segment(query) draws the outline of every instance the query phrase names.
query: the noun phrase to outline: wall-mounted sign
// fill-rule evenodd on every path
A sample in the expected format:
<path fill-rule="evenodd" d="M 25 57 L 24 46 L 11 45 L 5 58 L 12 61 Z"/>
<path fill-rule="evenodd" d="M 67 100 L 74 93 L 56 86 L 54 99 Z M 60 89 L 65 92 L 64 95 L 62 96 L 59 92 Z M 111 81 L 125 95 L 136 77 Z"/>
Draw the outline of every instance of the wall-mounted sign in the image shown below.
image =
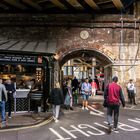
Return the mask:
<path fill-rule="evenodd" d="M 17 63 L 22 63 L 37 64 L 42 64 L 42 56 L 38 56 L 40 57 L 36 56 L 32 56 L 20 55 L 13 55 L 5 54 L 7 55 L 3 54 L 0 54 L 0 62 L 4 62 Z"/>

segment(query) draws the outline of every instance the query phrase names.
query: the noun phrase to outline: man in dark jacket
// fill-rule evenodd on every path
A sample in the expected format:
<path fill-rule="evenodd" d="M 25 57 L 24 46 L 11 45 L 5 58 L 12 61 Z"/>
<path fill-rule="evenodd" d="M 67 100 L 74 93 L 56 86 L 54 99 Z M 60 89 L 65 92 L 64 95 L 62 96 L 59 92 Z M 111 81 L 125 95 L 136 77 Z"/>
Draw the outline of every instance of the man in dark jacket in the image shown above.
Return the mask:
<path fill-rule="evenodd" d="M 118 80 L 118 77 L 116 76 L 114 76 L 112 80 L 113 80 L 113 82 L 109 84 L 108 85 L 105 90 L 104 96 L 105 102 L 106 100 L 108 105 L 107 108 L 107 119 L 109 127 L 109 132 L 111 132 L 112 126 L 111 127 L 112 123 L 112 112 L 114 115 L 114 131 L 116 131 L 119 129 L 117 128 L 118 122 L 119 112 L 120 102 L 120 100 L 124 108 L 125 106 L 125 102 L 123 94 L 121 87 L 117 84 Z"/>
<path fill-rule="evenodd" d="M 11 118 L 11 112 L 13 100 L 13 94 L 16 90 L 14 85 L 11 80 L 12 79 L 7 79 L 5 86 L 7 91 L 8 97 L 8 117 Z"/>

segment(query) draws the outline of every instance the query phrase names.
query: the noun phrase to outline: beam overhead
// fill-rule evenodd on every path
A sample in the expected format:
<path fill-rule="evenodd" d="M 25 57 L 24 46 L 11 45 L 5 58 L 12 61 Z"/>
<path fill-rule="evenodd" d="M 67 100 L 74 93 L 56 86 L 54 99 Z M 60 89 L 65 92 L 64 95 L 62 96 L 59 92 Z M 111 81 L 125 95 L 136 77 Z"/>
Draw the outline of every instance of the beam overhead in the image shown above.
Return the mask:
<path fill-rule="evenodd" d="M 7 10 L 10 8 L 5 5 L 1 3 L 0 4 L 0 8 Z"/>
<path fill-rule="evenodd" d="M 94 0 L 85 0 L 85 1 L 89 6 L 95 10 L 99 10 L 100 9 L 96 3 L 95 4 Z"/>
<path fill-rule="evenodd" d="M 76 0 L 66 0 L 69 4 L 73 6 L 74 8 L 83 10 L 85 8 Z"/>
<path fill-rule="evenodd" d="M 22 0 L 23 2 L 36 9 L 40 11 L 41 10 L 43 10 L 41 9 L 43 8 L 36 3 L 32 1 L 34 0 Z"/>
<path fill-rule="evenodd" d="M 17 1 L 18 0 L 4 0 L 5 2 L 15 7 L 23 10 L 27 9 L 26 6 L 25 6 Z"/>
<path fill-rule="evenodd" d="M 59 0 L 50 0 L 53 4 L 61 9 L 66 10 L 68 8 L 66 6 L 62 4 Z"/>
<path fill-rule="evenodd" d="M 120 10 L 124 9 L 124 6 L 122 2 L 120 1 L 122 0 L 112 0 L 113 3 L 118 10 Z"/>

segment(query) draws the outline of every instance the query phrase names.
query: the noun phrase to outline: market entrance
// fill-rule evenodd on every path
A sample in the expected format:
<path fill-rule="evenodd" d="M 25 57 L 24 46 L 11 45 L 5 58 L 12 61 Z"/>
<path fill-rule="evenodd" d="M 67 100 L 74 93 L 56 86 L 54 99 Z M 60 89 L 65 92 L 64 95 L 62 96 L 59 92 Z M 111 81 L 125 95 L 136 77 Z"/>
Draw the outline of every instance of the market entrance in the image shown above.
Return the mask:
<path fill-rule="evenodd" d="M 64 54 L 60 59 L 60 66 L 61 70 L 60 77 L 60 81 L 64 81 L 62 83 L 69 79 L 73 80 L 75 76 L 78 79 L 79 83 L 80 84 L 83 79 L 87 78 L 90 80 L 97 78 L 99 82 L 99 88 L 97 93 L 95 94 L 98 95 L 102 95 L 104 90 L 104 86 L 111 80 L 112 74 L 112 69 L 111 64 L 113 63 L 111 59 L 109 57 L 102 53 L 96 50 L 91 50 L 93 49 L 85 50 L 87 49 L 81 50 L 80 49 L 78 50 L 69 52 Z"/>

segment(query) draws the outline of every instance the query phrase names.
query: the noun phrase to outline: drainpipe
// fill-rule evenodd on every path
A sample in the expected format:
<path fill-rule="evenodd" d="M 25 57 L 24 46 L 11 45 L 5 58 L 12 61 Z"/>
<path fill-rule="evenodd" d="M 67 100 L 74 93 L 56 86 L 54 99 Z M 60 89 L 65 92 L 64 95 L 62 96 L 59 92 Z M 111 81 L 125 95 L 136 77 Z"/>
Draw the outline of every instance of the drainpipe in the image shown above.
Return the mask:
<path fill-rule="evenodd" d="M 139 51 L 140 37 L 139 38 L 138 45 L 135 57 L 134 59 L 126 59 L 124 58 L 125 59 L 121 58 L 121 50 L 123 46 L 124 35 L 123 37 L 124 34 L 123 33 L 124 25 L 123 16 L 121 13 L 121 20 L 120 18 L 121 24 L 121 38 L 120 43 L 121 43 L 119 47 L 119 60 L 128 60 L 132 61 L 133 60 L 135 65 L 136 59 L 138 60 L 140 59 L 137 59 L 137 56 Z M 137 24 L 136 15 L 134 14 L 135 19 L 134 24 L 134 44 L 136 42 L 135 37 L 136 39 L 136 34 Z M 140 26 L 139 28 L 139 35 L 140 33 Z"/>
<path fill-rule="evenodd" d="M 52 86 L 52 77 L 53 79 L 52 74 L 52 59 L 53 58 L 49 57 L 49 66 L 48 64 L 49 70 L 49 94 L 51 92 Z"/>

